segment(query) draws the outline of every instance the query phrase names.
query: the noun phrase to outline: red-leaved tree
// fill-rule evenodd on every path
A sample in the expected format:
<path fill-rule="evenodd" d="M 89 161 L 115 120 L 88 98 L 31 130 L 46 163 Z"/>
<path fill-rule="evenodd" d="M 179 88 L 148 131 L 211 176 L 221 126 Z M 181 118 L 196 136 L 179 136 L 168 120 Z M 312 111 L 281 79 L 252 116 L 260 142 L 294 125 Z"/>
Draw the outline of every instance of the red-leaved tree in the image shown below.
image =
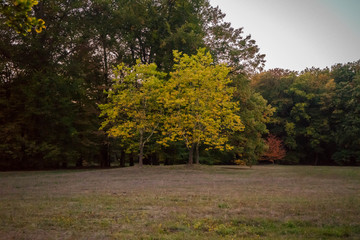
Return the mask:
<path fill-rule="evenodd" d="M 261 160 L 264 160 L 269 161 L 273 163 L 277 160 L 279 160 L 283 159 L 286 155 L 286 151 L 284 148 L 282 140 L 278 139 L 275 135 L 270 134 L 266 140 L 266 144 L 268 145 L 268 149 L 264 154 Z"/>

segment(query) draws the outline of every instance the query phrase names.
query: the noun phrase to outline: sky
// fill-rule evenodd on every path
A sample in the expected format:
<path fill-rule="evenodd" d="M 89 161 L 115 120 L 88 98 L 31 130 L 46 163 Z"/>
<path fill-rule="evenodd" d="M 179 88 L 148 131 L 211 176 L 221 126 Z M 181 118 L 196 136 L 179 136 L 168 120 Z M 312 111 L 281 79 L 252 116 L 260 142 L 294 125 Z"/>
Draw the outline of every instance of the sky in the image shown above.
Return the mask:
<path fill-rule="evenodd" d="M 226 14 L 225 21 L 230 22 L 234 28 L 244 27 L 244 35 L 250 34 L 260 48 L 260 53 L 266 54 L 266 60 L 265 69 L 281 68 L 299 71 L 313 67 L 321 68 L 330 67 L 337 63 L 344 63 L 356 61 L 360 59 L 360 0 L 210 0 L 211 6 L 218 6 Z"/>

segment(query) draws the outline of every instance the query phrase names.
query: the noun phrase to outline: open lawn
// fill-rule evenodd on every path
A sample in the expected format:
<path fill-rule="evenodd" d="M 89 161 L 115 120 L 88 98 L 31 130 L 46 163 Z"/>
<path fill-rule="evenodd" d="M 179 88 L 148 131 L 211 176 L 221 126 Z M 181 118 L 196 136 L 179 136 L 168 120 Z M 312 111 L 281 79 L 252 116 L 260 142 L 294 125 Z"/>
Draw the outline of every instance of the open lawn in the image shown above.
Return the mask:
<path fill-rule="evenodd" d="M 350 167 L 270 166 L 255 166 L 250 169 L 233 166 L 197 166 L 190 168 L 186 166 L 150 166 L 99 170 L 73 170 L 18 172 L 0 172 L 0 239 L 360 239 L 360 168 Z"/>

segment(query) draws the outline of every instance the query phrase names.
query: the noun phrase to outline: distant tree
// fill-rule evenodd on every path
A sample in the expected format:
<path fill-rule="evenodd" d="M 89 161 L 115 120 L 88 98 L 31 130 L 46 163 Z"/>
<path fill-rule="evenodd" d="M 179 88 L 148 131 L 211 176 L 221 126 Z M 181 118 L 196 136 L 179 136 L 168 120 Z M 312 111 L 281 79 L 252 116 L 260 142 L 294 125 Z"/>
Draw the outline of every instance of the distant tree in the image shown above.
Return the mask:
<path fill-rule="evenodd" d="M 228 87 L 230 80 L 227 76 L 230 69 L 223 65 L 214 65 L 210 53 L 206 53 L 204 49 L 200 49 L 196 55 L 190 56 L 174 50 L 175 62 L 174 69 L 170 74 L 170 78 L 166 85 L 162 100 L 166 109 L 166 116 L 164 124 L 164 138 L 159 142 L 165 145 L 169 142 L 180 140 L 184 141 L 189 151 L 189 158 L 188 163 L 193 165 L 193 155 L 195 148 L 197 153 L 199 145 L 202 144 L 222 150 L 232 148 L 227 143 L 230 132 L 239 131 L 243 131 L 244 127 L 241 121 L 240 116 L 235 113 L 238 111 L 238 104 L 232 101 L 234 88 Z M 196 162 L 200 162 L 197 157 Z"/>
<path fill-rule="evenodd" d="M 360 107 L 360 61 L 355 62 L 333 66 L 332 75 L 336 84 L 333 95 L 331 105 L 333 111 L 331 115 L 332 128 L 334 129 L 333 136 L 336 145 L 336 149 L 331 158 L 339 165 L 360 165 Z"/>
<path fill-rule="evenodd" d="M 268 148 L 263 155 L 262 160 L 266 160 L 271 162 L 274 163 L 275 161 L 283 159 L 286 155 L 286 151 L 284 148 L 282 141 L 274 135 L 270 134 L 267 138 L 266 140 L 266 144 Z"/>
<path fill-rule="evenodd" d="M 238 102 L 241 107 L 238 112 L 245 127 L 244 132 L 233 134 L 230 137 L 231 145 L 235 147 L 232 151 L 235 155 L 236 160 L 240 158 L 250 166 L 256 163 L 262 155 L 266 147 L 263 137 L 263 135 L 269 133 L 266 125 L 270 120 L 275 110 L 272 106 L 268 104 L 266 100 L 250 86 L 250 81 L 243 73 L 236 76 L 232 76 L 232 81 L 231 86 L 235 86 L 234 100 Z"/>
<path fill-rule="evenodd" d="M 327 161 L 327 153 L 332 149 L 327 147 L 331 140 L 330 115 L 331 114 L 331 99 L 334 88 L 334 84 L 332 80 L 328 69 L 313 69 L 307 69 L 300 74 L 286 70 L 278 69 L 274 69 L 254 76 L 252 84 L 276 109 L 274 116 L 268 125 L 270 133 L 280 137 L 284 142 L 288 150 L 287 157 L 281 162 L 294 163 L 307 163 L 318 164 L 319 160 Z"/>
<path fill-rule="evenodd" d="M 97 104 L 104 99 L 104 84 L 102 76 L 101 61 L 96 55 L 98 46 L 89 38 L 88 23 L 79 19 L 84 19 L 86 6 L 85 1 L 75 0 L 69 1 L 49 0 L 43 1 L 33 7 L 34 15 L 39 18 L 46 19 L 47 31 L 39 34 L 33 34 L 26 37 L 13 31 L 9 31 L 9 27 L 4 24 L 0 24 L 0 123 L 2 127 L 0 131 L 0 165 L 9 168 L 42 168 L 66 166 L 80 163 L 84 160 L 94 163 L 105 158 L 107 147 L 104 143 L 104 134 L 99 131 L 99 124 Z"/>
<path fill-rule="evenodd" d="M 205 33 L 204 40 L 207 47 L 214 58 L 214 62 L 218 64 L 222 63 L 231 68 L 231 73 L 235 74 L 244 73 L 251 75 L 260 71 L 263 69 L 265 61 L 265 54 L 260 54 L 260 50 L 255 40 L 251 38 L 251 35 L 244 36 L 243 28 L 233 28 L 230 23 L 224 21 L 225 15 L 218 7 L 212 7 L 208 1 L 205 2 L 202 13 L 203 25 Z"/>
<path fill-rule="evenodd" d="M 251 77 L 251 86 L 263 96 L 272 106 L 282 109 L 287 105 L 292 104 L 289 101 L 289 96 L 286 91 L 294 81 L 298 74 L 293 71 L 282 69 L 277 68 L 262 72 Z M 277 114 L 281 114 L 283 112 L 277 112 Z M 285 112 L 282 114 L 286 114 Z"/>
<path fill-rule="evenodd" d="M 204 36 L 201 19 L 201 14 L 205 0 L 155 0 L 136 1 L 128 0 L 112 1 L 106 0 L 111 2 L 117 6 L 110 9 L 116 8 L 117 19 L 114 24 L 116 27 L 115 36 L 118 43 L 112 51 L 118 60 L 130 65 L 134 65 L 137 59 L 140 59 L 142 63 L 156 63 L 160 70 L 167 72 L 171 70 L 173 63 L 173 50 L 178 50 L 188 54 L 192 54 L 196 53 L 197 48 L 204 46 L 203 37 Z M 106 7 L 112 4 L 105 3 Z M 97 13 L 93 13 L 95 19 Z M 105 14 L 104 18 L 109 18 Z"/>
<path fill-rule="evenodd" d="M 334 84 L 332 80 L 328 69 L 308 69 L 295 79 L 287 92 L 292 96 L 293 101 L 293 105 L 290 111 L 289 117 L 286 121 L 286 141 L 294 143 L 293 149 L 299 152 L 303 152 L 305 157 L 302 163 L 311 163 L 317 165 L 320 157 L 326 161 L 327 156 L 326 152 L 332 151 L 326 147 L 331 140 L 331 135 L 330 118 L 331 110 L 329 107 L 330 97 L 334 89 Z"/>
<path fill-rule="evenodd" d="M 289 114 L 293 105 L 293 99 L 291 94 L 289 94 L 288 90 L 297 77 L 297 73 L 289 70 L 281 69 L 272 69 L 252 76 L 251 81 L 251 85 L 255 91 L 259 92 L 263 98 L 267 100 L 270 105 L 276 110 L 268 123 L 267 122 L 267 127 L 270 133 L 275 135 L 282 139 L 288 150 L 295 148 L 295 143 L 297 142 L 292 141 L 293 139 L 286 138 L 288 126 L 287 122 L 289 121 Z M 286 159 L 293 156 L 291 150 L 287 155 Z M 293 161 L 294 162 L 299 162 L 297 155 Z"/>

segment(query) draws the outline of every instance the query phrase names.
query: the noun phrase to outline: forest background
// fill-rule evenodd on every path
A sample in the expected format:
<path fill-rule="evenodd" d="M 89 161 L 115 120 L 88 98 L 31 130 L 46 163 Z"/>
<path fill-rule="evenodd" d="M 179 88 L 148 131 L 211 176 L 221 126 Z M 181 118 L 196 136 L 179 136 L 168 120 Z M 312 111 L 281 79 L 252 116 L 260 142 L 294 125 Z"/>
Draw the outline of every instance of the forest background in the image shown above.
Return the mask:
<path fill-rule="evenodd" d="M 186 138 L 175 137 L 174 132 L 163 131 L 166 121 L 148 125 L 158 127 L 150 131 L 151 137 L 143 148 L 143 164 L 179 164 L 189 162 L 195 153 L 197 162 L 207 164 L 227 164 L 244 163 L 251 165 L 263 160 L 275 161 L 284 164 L 358 165 L 360 164 L 360 61 L 344 64 L 338 64 L 326 69 L 307 68 L 301 72 L 279 69 L 264 71 L 265 56 L 250 36 L 244 36 L 242 29 L 234 29 L 224 19 L 224 14 L 206 0 L 143 0 L 139 1 L 119 0 L 60 1 L 47 0 L 31 6 L 32 18 L 21 16 L 9 22 L 8 0 L 1 3 L 0 80 L 0 169 L 36 169 L 94 165 L 103 167 L 135 165 L 142 149 L 133 145 L 139 141 L 141 132 L 118 136 L 111 134 L 103 123 L 109 119 L 109 112 L 104 112 L 104 107 L 116 103 L 109 93 L 123 80 L 137 68 L 152 68 L 155 72 L 149 76 L 158 76 L 161 89 L 169 91 L 178 69 L 176 65 L 186 58 L 195 59 L 197 55 L 206 58 L 198 67 L 225 68 L 226 76 L 215 78 L 224 80 L 227 89 L 218 100 L 227 97 L 234 106 L 229 113 L 237 116 L 243 127 L 230 131 L 224 127 L 226 120 L 215 128 L 217 135 L 211 134 L 202 121 L 196 133 L 198 137 L 195 145 L 188 144 Z M 110 124 L 120 126 L 124 120 L 134 120 L 126 112 L 124 106 Z M 211 70 L 209 76 L 196 78 L 201 82 L 207 82 L 218 71 Z M 197 72 L 195 64 L 188 64 L 183 72 Z M 144 89 L 144 84 L 138 78 L 136 90 Z M 210 97 L 219 88 L 208 88 Z M 116 74 L 117 65 L 127 70 Z M 168 109 L 161 116 L 172 116 Z M 123 85 L 119 92 L 131 89 Z M 25 17 L 25 22 L 14 21 Z M 209 149 L 215 142 L 218 147 Z M 133 91 L 135 97 L 141 91 Z M 281 145 L 287 153 L 284 157 Z M 172 106 L 171 101 L 167 101 L 167 106 Z M 217 137 L 209 140 L 212 135 Z"/>

